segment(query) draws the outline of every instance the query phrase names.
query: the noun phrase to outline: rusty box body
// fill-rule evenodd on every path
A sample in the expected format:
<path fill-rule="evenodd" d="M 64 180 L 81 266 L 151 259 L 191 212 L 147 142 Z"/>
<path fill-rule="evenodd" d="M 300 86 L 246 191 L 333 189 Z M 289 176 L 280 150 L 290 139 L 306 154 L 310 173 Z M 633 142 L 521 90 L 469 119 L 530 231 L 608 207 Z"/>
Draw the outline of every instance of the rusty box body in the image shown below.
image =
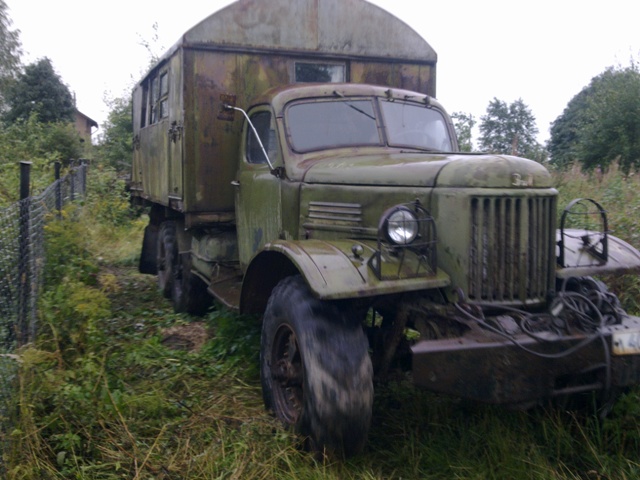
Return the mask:
<path fill-rule="evenodd" d="M 242 0 L 212 15 L 188 31 L 136 86 L 133 95 L 134 127 L 134 153 L 131 188 L 133 195 L 184 214 L 187 227 L 232 220 L 234 213 L 234 192 L 231 183 L 237 170 L 237 156 L 243 118 L 223 111 L 225 103 L 247 109 L 253 98 L 271 88 L 294 83 L 321 80 L 376 84 L 412 90 L 435 96 L 436 53 L 417 33 L 383 10 L 360 0 L 269 0 Z"/>

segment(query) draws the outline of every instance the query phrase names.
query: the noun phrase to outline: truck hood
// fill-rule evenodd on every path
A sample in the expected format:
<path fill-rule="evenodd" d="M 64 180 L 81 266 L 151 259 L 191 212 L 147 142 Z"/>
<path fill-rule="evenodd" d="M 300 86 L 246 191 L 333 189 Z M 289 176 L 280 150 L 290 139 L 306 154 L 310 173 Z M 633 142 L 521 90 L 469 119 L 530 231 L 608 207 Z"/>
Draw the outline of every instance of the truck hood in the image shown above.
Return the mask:
<path fill-rule="evenodd" d="M 429 187 L 503 188 L 547 188 L 553 186 L 549 172 L 539 163 L 519 157 L 500 155 L 466 154 L 393 153 L 382 155 L 363 155 L 344 158 L 326 158 L 302 162 L 299 166 L 304 168 L 302 179 L 305 183 L 326 184 L 371 185 Z"/>

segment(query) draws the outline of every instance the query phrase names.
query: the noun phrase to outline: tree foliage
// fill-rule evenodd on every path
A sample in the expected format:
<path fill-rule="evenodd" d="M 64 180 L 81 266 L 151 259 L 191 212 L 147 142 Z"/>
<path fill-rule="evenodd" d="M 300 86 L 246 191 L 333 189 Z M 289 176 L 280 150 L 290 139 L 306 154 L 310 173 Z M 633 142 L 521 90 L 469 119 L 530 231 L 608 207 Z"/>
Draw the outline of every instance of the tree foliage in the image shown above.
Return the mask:
<path fill-rule="evenodd" d="M 630 66 L 623 68 L 609 68 L 596 77 L 571 100 L 561 115 L 552 123 L 550 140 L 548 146 L 554 165 L 563 166 L 579 161 L 585 168 L 590 169 L 599 166 L 606 167 L 616 160 L 625 172 L 640 165 L 640 73 L 638 65 L 632 61 Z"/>
<path fill-rule="evenodd" d="M 19 161 L 32 161 L 32 190 L 36 193 L 50 183 L 53 177 L 53 163 L 57 161 L 66 162 L 70 159 L 76 159 L 82 156 L 83 148 L 80 138 L 72 124 L 58 122 L 46 124 L 39 122 L 35 115 L 26 120 L 8 124 L 0 124 L 0 206 L 17 201 L 19 191 Z"/>
<path fill-rule="evenodd" d="M 8 8 L 5 0 L 0 0 L 0 93 L 5 91 L 7 79 L 14 77 L 18 73 L 20 66 L 21 44 L 19 37 L 19 30 L 12 30 L 12 21 L 8 14 Z"/>
<path fill-rule="evenodd" d="M 460 151 L 465 152 L 472 152 L 473 150 L 472 131 L 476 123 L 476 119 L 473 115 L 462 112 L 454 112 L 451 116 L 453 121 L 458 141 Z"/>
<path fill-rule="evenodd" d="M 481 149 L 495 153 L 515 155 L 534 159 L 540 161 L 544 159 L 544 153 L 542 148 L 535 138 L 538 133 L 535 117 L 521 98 L 509 104 L 494 97 L 487 107 L 486 114 L 481 117 L 480 130 L 481 134 L 479 140 Z"/>
<path fill-rule="evenodd" d="M 46 57 L 26 67 L 8 87 L 6 91 L 5 100 L 8 106 L 8 110 L 5 114 L 5 121 L 12 122 L 29 119 L 34 113 L 42 123 L 47 123 L 60 121 L 67 122 L 73 121 L 75 110 L 75 105 L 73 97 L 68 88 L 55 71 L 50 60 Z"/>
<path fill-rule="evenodd" d="M 107 120 L 103 126 L 103 134 L 97 150 L 98 155 L 101 162 L 114 168 L 118 171 L 129 171 L 133 150 L 132 138 L 133 134 L 132 113 L 132 103 L 131 96 L 116 98 L 106 102 L 110 109 Z"/>

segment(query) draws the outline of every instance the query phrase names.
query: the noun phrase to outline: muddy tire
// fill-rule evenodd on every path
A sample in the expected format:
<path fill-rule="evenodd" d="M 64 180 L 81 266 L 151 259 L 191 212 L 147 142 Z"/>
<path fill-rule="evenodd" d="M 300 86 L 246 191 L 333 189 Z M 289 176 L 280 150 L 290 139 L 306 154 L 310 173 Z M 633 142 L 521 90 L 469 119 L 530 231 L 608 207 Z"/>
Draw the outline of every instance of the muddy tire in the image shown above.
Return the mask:
<path fill-rule="evenodd" d="M 207 291 L 206 284 L 196 275 L 191 272 L 191 254 L 188 252 L 177 255 L 173 268 L 174 277 L 172 284 L 172 301 L 175 313 L 187 313 L 192 315 L 201 316 L 205 314 L 212 303 L 212 299 Z"/>
<path fill-rule="evenodd" d="M 176 233 L 176 224 L 172 221 L 166 221 L 161 223 L 158 235 L 157 258 L 157 280 L 159 288 L 165 298 L 172 298 L 173 283 L 174 275 L 174 266 L 177 259 L 178 253 Z"/>
<path fill-rule="evenodd" d="M 264 316 L 261 345 L 261 378 L 265 405 L 286 425 L 305 437 L 309 448 L 336 457 L 347 457 L 360 452 L 364 447 L 370 424 L 373 399 L 372 366 L 368 351 L 368 343 L 360 323 L 335 303 L 315 299 L 301 276 L 294 276 L 282 280 L 273 291 Z"/>

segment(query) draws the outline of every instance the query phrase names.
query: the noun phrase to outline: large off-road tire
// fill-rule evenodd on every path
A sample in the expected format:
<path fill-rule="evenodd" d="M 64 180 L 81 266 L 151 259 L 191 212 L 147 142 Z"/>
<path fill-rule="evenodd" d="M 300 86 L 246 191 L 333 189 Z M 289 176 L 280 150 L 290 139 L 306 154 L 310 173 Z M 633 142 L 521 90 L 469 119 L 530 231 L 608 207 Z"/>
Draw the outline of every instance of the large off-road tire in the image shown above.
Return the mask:
<path fill-rule="evenodd" d="M 173 270 L 174 275 L 172 289 L 172 301 L 175 313 L 188 313 L 192 315 L 203 316 L 212 304 L 212 299 L 207 291 L 206 284 L 196 275 L 191 272 L 191 252 L 185 252 L 177 255 Z"/>
<path fill-rule="evenodd" d="M 172 296 L 174 273 L 174 266 L 177 260 L 178 252 L 176 233 L 176 224 L 172 221 L 166 221 L 161 223 L 158 235 L 157 260 L 157 276 L 158 286 L 165 298 L 171 298 Z"/>
<path fill-rule="evenodd" d="M 309 448 L 332 456 L 345 457 L 361 452 L 365 444 L 370 424 L 373 399 L 373 370 L 368 351 L 368 343 L 360 323 L 338 304 L 314 298 L 301 276 L 287 277 L 277 285 L 270 298 L 264 316 L 261 345 L 261 378 L 265 405 L 284 423 L 307 438 Z"/>

